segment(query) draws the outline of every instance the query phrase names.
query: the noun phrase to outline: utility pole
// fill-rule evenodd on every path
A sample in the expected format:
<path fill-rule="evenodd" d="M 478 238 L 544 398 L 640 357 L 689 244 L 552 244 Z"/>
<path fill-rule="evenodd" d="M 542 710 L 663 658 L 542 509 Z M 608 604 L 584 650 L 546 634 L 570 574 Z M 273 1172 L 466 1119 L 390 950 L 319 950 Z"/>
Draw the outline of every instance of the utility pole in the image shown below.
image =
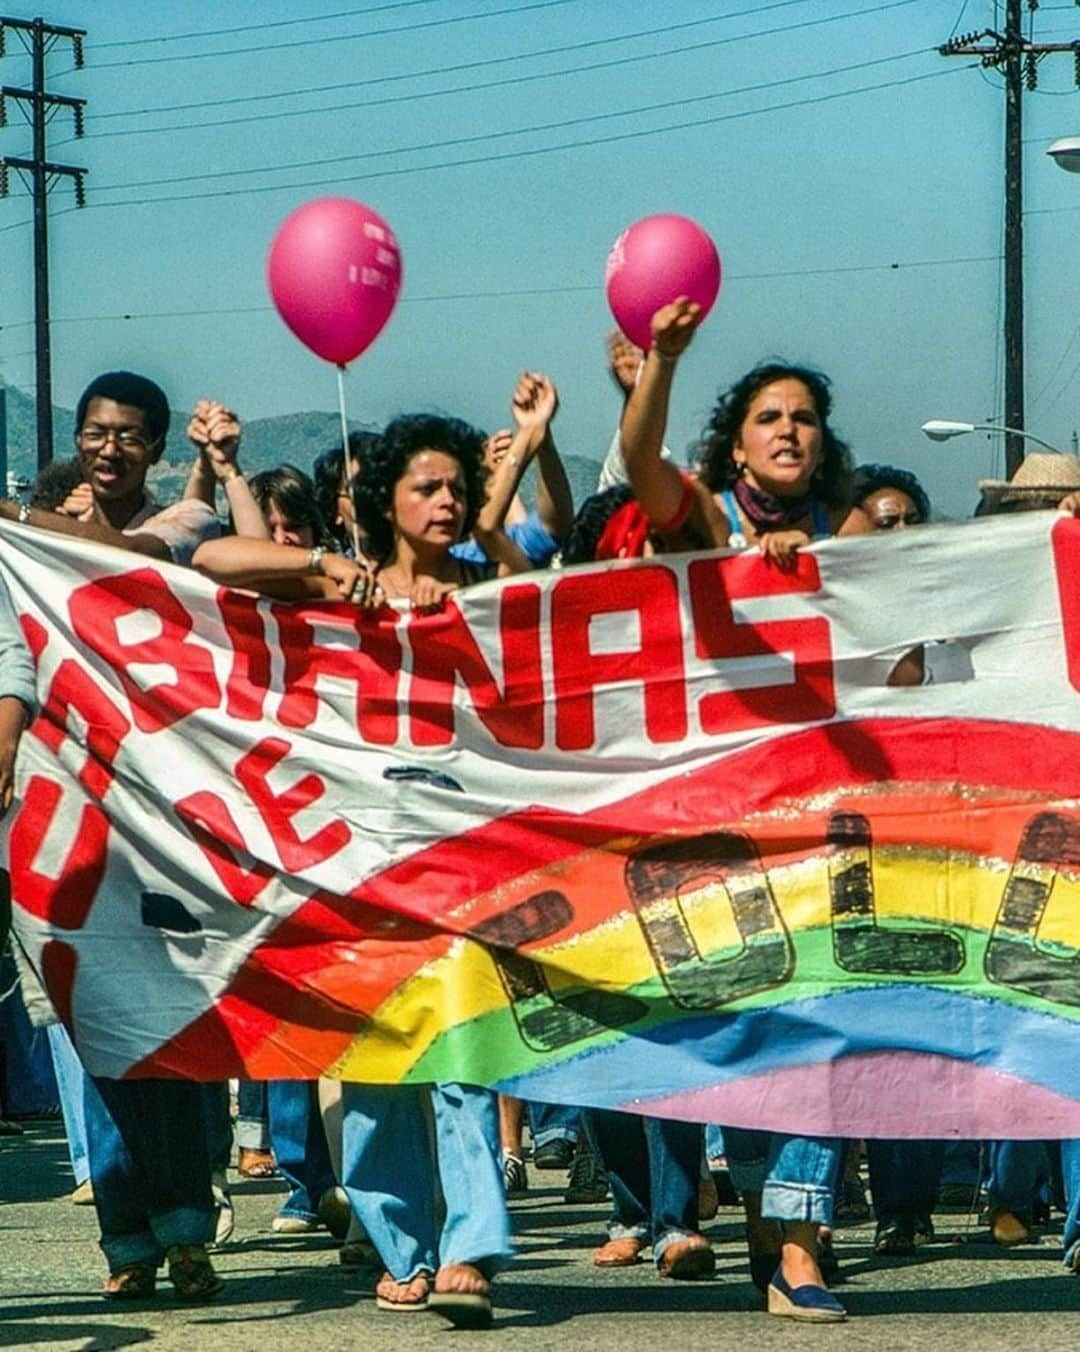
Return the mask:
<path fill-rule="evenodd" d="M 1024 327 L 1023 272 L 1022 101 L 1024 89 L 1033 90 L 1037 87 L 1039 60 L 1051 53 L 1073 53 L 1076 66 L 1076 83 L 1080 87 L 1080 39 L 1071 43 L 1035 43 L 1024 38 L 1021 29 L 1022 0 L 1006 0 L 1005 33 L 987 29 L 953 38 L 938 49 L 942 56 L 980 56 L 982 66 L 1002 69 L 1005 77 L 1005 172 L 1004 287 L 1005 425 L 1019 429 L 1024 429 Z M 1011 478 L 1023 461 L 1023 438 L 1006 435 L 1006 476 Z M 1038 0 L 1026 0 L 1029 12 L 1039 9 Z"/>
<path fill-rule="evenodd" d="M 45 92 L 45 60 L 47 52 L 62 38 L 72 42 L 75 67 L 82 68 L 84 30 L 50 25 L 40 18 L 28 20 L 0 16 L 0 58 L 5 54 L 5 33 L 8 28 L 16 32 L 32 59 L 32 87 L 28 89 L 0 86 L 0 127 L 6 126 L 6 99 L 14 99 L 32 124 L 32 158 L 0 157 L 0 197 L 7 195 L 9 170 L 15 168 L 32 192 L 34 213 L 35 346 L 35 390 L 38 468 L 44 468 L 53 457 L 51 354 L 49 308 L 47 198 L 50 187 L 61 177 L 74 178 L 77 206 L 84 205 L 84 169 L 48 161 L 46 150 L 46 125 L 57 107 L 67 107 L 73 112 L 76 136 L 82 136 L 84 100 Z"/>

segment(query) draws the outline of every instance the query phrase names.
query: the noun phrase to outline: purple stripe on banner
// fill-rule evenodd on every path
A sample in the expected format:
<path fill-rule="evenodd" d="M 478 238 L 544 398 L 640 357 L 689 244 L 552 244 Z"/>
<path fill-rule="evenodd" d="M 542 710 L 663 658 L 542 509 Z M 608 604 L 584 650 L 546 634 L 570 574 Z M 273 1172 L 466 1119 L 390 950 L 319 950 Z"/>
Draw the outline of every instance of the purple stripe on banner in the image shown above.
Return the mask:
<path fill-rule="evenodd" d="M 939 1137 L 969 1138 L 977 1120 L 982 1139 L 1046 1139 L 1080 1137 L 1080 1103 L 1027 1081 L 975 1064 L 933 1054 L 905 1052 L 883 1052 L 849 1056 L 830 1062 L 789 1067 L 717 1085 L 651 1099 L 638 1099 L 622 1105 L 625 1111 L 737 1126 L 754 1126 L 791 1133 L 795 1122 L 800 1135 L 903 1138 L 921 1135 L 920 1126 L 932 1119 Z M 1024 1102 L 1024 1123 L 1017 1122 L 1016 1102 Z"/>

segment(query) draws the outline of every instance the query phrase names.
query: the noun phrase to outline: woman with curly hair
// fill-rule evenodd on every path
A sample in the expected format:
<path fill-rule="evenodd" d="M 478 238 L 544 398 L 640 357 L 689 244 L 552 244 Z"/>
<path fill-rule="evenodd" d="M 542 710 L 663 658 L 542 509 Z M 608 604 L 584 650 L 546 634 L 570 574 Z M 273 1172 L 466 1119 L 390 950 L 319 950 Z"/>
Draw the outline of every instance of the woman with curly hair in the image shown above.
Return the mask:
<path fill-rule="evenodd" d="M 699 444 L 700 475 L 695 481 L 660 455 L 675 369 L 700 320 L 700 308 L 683 299 L 661 309 L 653 318 L 653 343 L 623 416 L 621 437 L 631 484 L 648 517 L 664 530 L 684 521 L 704 543 L 735 548 L 754 546 L 783 566 L 790 566 L 794 552 L 814 539 L 867 532 L 871 525 L 860 508 L 852 506 L 852 463 L 848 449 L 830 427 L 831 397 L 827 378 L 807 368 L 774 361 L 757 366 L 719 397 Z"/>

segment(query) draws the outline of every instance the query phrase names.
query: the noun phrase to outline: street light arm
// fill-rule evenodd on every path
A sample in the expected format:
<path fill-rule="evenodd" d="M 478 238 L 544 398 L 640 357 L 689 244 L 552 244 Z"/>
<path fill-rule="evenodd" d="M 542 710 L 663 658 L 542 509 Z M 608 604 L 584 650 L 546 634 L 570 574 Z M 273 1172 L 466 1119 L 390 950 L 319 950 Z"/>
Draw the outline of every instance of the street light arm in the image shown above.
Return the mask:
<path fill-rule="evenodd" d="M 1029 432 L 998 423 L 972 423 L 944 420 L 930 420 L 923 424 L 921 429 L 928 438 L 938 441 L 944 441 L 956 436 L 968 434 L 977 431 L 992 431 L 1013 435 L 1034 443 L 1053 453 L 1060 454 L 1060 449 Z"/>

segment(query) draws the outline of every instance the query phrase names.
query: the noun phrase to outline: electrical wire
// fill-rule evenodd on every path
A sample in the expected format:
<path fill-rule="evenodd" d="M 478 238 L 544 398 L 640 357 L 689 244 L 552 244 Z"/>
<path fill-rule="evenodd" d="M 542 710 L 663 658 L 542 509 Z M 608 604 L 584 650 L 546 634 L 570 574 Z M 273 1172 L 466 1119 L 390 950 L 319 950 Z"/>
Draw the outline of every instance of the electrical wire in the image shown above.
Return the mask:
<path fill-rule="evenodd" d="M 917 49 L 912 51 L 850 64 L 821 72 L 809 72 L 762 84 L 758 83 L 711 93 L 605 112 L 513 129 L 508 129 L 414 145 L 305 160 L 269 166 L 263 165 L 245 168 L 122 182 L 113 184 L 95 184 L 95 193 L 240 177 L 255 174 L 275 173 L 382 158 L 389 156 L 499 140 L 508 137 L 561 130 L 573 126 L 685 107 L 721 98 L 732 97 L 853 72 L 909 59 L 926 53 L 927 49 Z"/>
<path fill-rule="evenodd" d="M 731 113 L 703 117 L 656 128 L 639 128 L 609 135 L 451 160 L 433 164 L 380 170 L 348 177 L 349 184 L 429 171 L 528 158 L 571 150 L 599 146 L 735 121 L 768 113 L 812 106 L 942 78 L 973 68 L 970 64 L 956 65 L 910 77 Z M 89 202 L 85 208 L 69 208 L 54 214 L 61 216 L 76 210 L 93 210 L 214 199 L 296 190 L 341 183 L 341 176 L 281 184 L 270 184 L 234 190 L 218 189 L 209 192 L 158 195 L 150 198 L 129 198 L 111 202 Z M 443 148 L 441 143 L 432 143 L 426 147 L 413 147 L 414 150 Z"/>
<path fill-rule="evenodd" d="M 117 136 L 150 135 L 172 131 L 242 125 L 260 121 L 349 111 L 416 99 L 473 92 L 596 71 L 718 47 L 874 14 L 915 0 L 895 0 L 876 7 L 715 39 L 567 67 L 561 70 L 519 74 L 496 80 L 372 100 L 310 108 L 277 110 L 270 113 L 171 124 L 161 127 L 133 128 L 91 133 L 82 140 L 99 140 Z M 464 63 L 421 72 L 408 72 L 333 85 L 315 86 L 283 94 L 244 96 L 236 99 L 174 106 L 178 109 L 220 106 L 224 103 L 265 101 L 314 93 L 325 93 L 460 72 L 541 57 L 565 54 L 701 26 L 718 21 L 718 15 L 702 20 L 694 20 L 614 37 L 603 38 Z M 781 0 L 777 3 L 739 11 L 720 18 L 731 19 L 789 6 L 806 0 Z M 77 138 L 72 137 L 53 143 L 58 147 L 73 143 Z M 134 115 L 131 109 L 102 117 Z M 148 111 L 170 111 L 174 108 L 165 107 Z"/>

